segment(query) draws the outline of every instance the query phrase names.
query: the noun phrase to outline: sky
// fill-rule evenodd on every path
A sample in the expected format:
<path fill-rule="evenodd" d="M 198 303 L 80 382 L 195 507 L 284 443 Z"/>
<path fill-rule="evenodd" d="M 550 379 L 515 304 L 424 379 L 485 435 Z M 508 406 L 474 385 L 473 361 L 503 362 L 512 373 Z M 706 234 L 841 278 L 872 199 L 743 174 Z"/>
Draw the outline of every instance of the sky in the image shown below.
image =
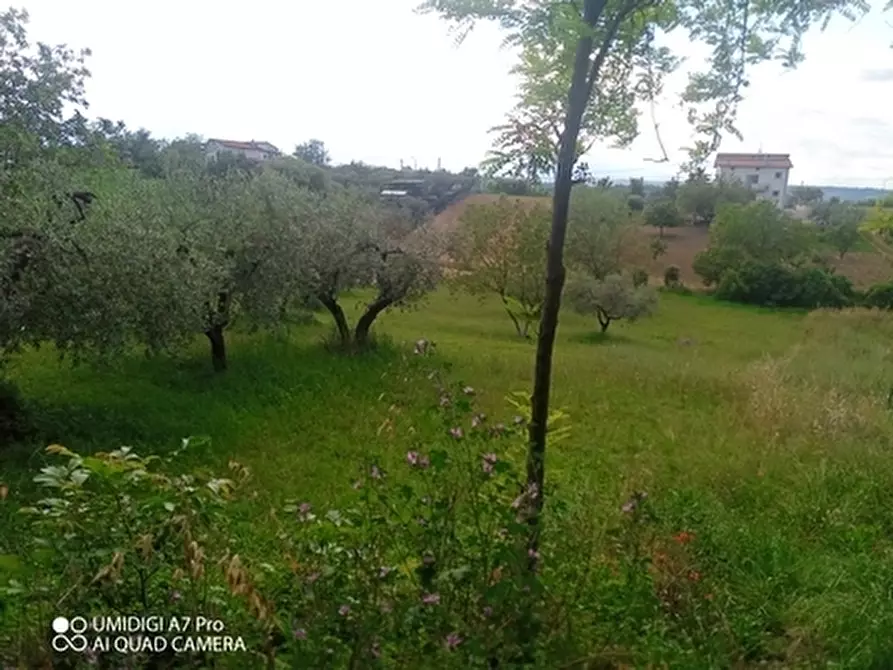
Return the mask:
<path fill-rule="evenodd" d="M 201 0 L 78 0 L 17 0 L 30 14 L 29 36 L 32 40 L 90 48 L 89 115 L 123 121 L 131 128 L 145 127 L 156 136 L 170 138 L 190 133 L 225 139 L 271 141 L 289 154 L 296 144 L 315 137 L 325 141 L 335 162 L 355 160 L 388 165 L 406 164 L 457 170 L 481 163 L 491 143 L 488 129 L 501 122 L 514 103 L 516 82 L 509 73 L 515 55 L 504 47 L 497 27 L 482 25 L 458 46 L 445 23 L 413 11 L 420 0 L 258 0 L 224 3 Z M 837 18 L 824 33 L 814 30 L 805 39 L 806 62 L 790 73 L 771 63 L 751 69 L 738 124 L 745 139 L 725 138 L 720 150 L 792 154 L 791 184 L 893 187 L 893 118 L 887 113 L 893 97 L 893 12 L 883 15 L 878 2 L 873 12 L 856 23 Z M 702 63 L 703 54 L 682 36 L 672 35 L 667 43 L 688 60 L 669 81 L 655 112 L 671 163 L 657 164 L 647 161 L 660 155 L 650 117 L 643 108 L 640 137 L 626 150 L 597 144 L 586 158 L 595 176 L 669 178 L 683 160 L 692 135 L 677 101 L 688 71 Z"/>

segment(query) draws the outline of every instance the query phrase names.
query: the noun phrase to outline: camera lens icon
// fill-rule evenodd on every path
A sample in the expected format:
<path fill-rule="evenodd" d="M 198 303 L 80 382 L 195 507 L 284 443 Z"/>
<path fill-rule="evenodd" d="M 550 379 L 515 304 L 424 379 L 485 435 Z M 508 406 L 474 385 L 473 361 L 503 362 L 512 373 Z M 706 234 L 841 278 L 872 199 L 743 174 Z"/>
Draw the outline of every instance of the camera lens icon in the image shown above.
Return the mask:
<path fill-rule="evenodd" d="M 82 633 L 88 628 L 87 620 L 82 617 L 75 617 L 70 620 L 63 616 L 55 618 L 50 625 L 55 634 L 51 641 L 51 645 L 54 650 L 58 652 L 72 651 L 77 652 L 82 652 L 86 650 L 88 646 L 88 640 Z M 66 635 L 70 632 L 73 635 Z"/>

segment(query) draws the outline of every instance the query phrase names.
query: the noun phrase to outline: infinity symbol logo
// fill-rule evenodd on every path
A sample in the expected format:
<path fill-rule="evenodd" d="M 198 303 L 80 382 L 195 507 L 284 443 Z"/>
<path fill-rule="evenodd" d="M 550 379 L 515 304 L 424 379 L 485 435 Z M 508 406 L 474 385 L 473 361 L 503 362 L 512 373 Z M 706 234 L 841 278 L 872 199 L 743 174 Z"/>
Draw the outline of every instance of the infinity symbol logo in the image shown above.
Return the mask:
<path fill-rule="evenodd" d="M 76 652 L 82 652 L 86 650 L 88 646 L 88 639 L 83 635 L 78 634 L 70 637 L 63 635 L 57 635 L 52 638 L 51 643 L 54 650 L 58 652 L 62 652 L 70 650 Z"/>

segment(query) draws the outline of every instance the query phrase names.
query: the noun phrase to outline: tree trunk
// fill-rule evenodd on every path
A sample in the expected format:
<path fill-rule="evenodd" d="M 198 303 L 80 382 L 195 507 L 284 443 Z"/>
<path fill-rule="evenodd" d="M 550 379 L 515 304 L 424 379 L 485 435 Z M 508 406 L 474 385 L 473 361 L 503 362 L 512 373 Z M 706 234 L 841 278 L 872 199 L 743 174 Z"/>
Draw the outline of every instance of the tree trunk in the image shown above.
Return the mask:
<path fill-rule="evenodd" d="M 528 339 L 528 327 L 526 323 L 523 328 L 518 318 L 513 313 L 509 307 L 505 297 L 502 298 L 505 310 L 512 321 L 518 335 L 520 338 Z"/>
<path fill-rule="evenodd" d="M 350 341 L 350 331 L 346 317 L 342 308 L 338 303 L 336 299 L 331 296 L 319 296 L 318 298 L 323 305 L 330 313 L 333 317 L 342 345 L 347 345 Z"/>
<path fill-rule="evenodd" d="M 227 368 L 226 344 L 224 334 L 224 325 L 216 325 L 205 331 L 205 333 L 209 340 L 211 345 L 211 358 L 214 371 L 218 373 L 224 372 Z"/>
<path fill-rule="evenodd" d="M 610 324 L 611 319 L 603 310 L 599 309 L 597 312 L 597 318 L 601 328 L 600 332 L 603 334 L 606 332 Z"/>
<path fill-rule="evenodd" d="M 369 334 L 371 328 L 375 320 L 381 312 L 391 305 L 393 301 L 389 299 L 379 298 L 369 305 L 364 313 L 360 318 L 357 323 L 354 334 L 355 342 L 359 347 L 365 346 L 368 342 Z"/>
<path fill-rule="evenodd" d="M 593 63 L 593 74 L 589 73 L 590 59 L 594 45 L 592 34 L 584 34 L 577 44 L 564 130 L 561 139 L 554 190 L 551 233 L 547 249 L 546 293 L 537 341 L 533 392 L 531 398 L 531 412 L 527 465 L 527 485 L 530 500 L 526 513 L 529 526 L 528 547 L 528 569 L 536 572 L 540 529 L 539 524 L 543 503 L 544 466 L 553 352 L 565 274 L 563 255 L 569 211 L 576 146 L 582 119 L 597 71 L 598 63 Z M 584 21 L 594 27 L 605 6 L 605 0 L 585 0 Z"/>

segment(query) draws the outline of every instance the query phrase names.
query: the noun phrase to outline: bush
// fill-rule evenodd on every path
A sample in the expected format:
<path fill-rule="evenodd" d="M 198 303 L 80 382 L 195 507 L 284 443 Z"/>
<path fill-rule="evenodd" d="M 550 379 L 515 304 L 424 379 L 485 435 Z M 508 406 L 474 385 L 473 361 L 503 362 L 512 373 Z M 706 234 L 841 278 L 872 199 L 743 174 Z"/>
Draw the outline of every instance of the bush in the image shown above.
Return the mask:
<path fill-rule="evenodd" d="M 790 307 L 809 308 L 850 306 L 854 304 L 855 292 L 849 280 L 816 267 L 794 268 L 780 264 L 749 261 L 736 268 L 728 270 L 723 274 L 715 295 L 720 299 L 750 304 L 774 307 Z"/>
<path fill-rule="evenodd" d="M 644 286 L 647 286 L 649 279 L 649 275 L 647 271 L 641 268 L 633 271 L 632 274 L 632 282 L 634 287 L 636 288 Z"/>
<path fill-rule="evenodd" d="M 642 212 L 645 208 L 645 201 L 643 197 L 639 195 L 633 195 L 628 196 L 627 201 L 627 205 L 630 211 L 637 212 Z"/>
<path fill-rule="evenodd" d="M 872 285 L 864 296 L 863 302 L 864 306 L 872 308 L 887 310 L 893 310 L 893 282 Z"/>
<path fill-rule="evenodd" d="M 8 381 L 0 380 L 0 447 L 24 439 L 30 431 L 30 421 L 26 410 L 17 387 Z"/>
<path fill-rule="evenodd" d="M 174 460 L 184 451 L 198 446 L 195 440 L 185 439 L 179 449 L 163 461 L 156 456 L 140 457 L 128 447 L 84 457 L 57 444 L 47 448 L 47 452 L 63 462 L 43 467 L 33 479 L 47 494 L 32 506 L 19 509 L 29 527 L 21 556 L 4 556 L 0 568 L 0 612 L 11 615 L 5 622 L 19 622 L 19 627 L 0 627 L 0 665 L 14 652 L 23 667 L 59 667 L 60 659 L 49 646 L 50 619 L 59 613 L 58 603 L 65 601 L 65 611 L 84 617 L 145 613 L 220 618 L 243 638 L 240 648 L 255 648 L 263 641 L 273 610 L 255 589 L 237 554 L 231 520 L 224 511 L 226 502 L 248 476 L 248 470 L 234 462 L 230 462 L 231 479 L 196 473 L 176 473 Z M 151 667 L 146 654 L 136 654 L 130 667 Z M 192 653 L 177 661 L 197 663 L 199 657 Z"/>
<path fill-rule="evenodd" d="M 675 265 L 666 266 L 664 273 L 664 286 L 669 287 L 675 287 L 681 284 L 681 272 L 679 267 Z"/>

